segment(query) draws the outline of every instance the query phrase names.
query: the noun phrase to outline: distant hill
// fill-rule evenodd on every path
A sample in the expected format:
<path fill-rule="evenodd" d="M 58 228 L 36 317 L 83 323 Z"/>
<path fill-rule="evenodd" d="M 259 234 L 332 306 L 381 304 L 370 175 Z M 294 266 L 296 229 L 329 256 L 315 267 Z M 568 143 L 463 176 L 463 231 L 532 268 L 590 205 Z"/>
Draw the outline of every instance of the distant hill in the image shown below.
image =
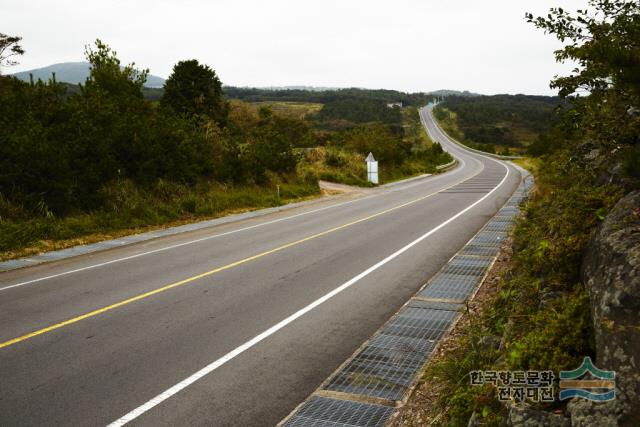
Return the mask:
<path fill-rule="evenodd" d="M 483 95 L 467 91 L 447 90 L 438 90 L 434 91 L 428 92 L 428 94 L 438 96 L 455 96 L 472 97 L 481 96 Z"/>
<path fill-rule="evenodd" d="M 432 96 L 421 93 L 406 93 L 393 90 L 348 88 L 327 90 L 321 90 L 317 87 L 312 90 L 296 89 L 290 86 L 286 89 L 247 88 L 228 86 L 223 86 L 224 92 L 229 99 L 236 99 L 248 102 L 295 102 L 328 104 L 340 100 L 360 100 L 373 101 L 385 105 L 392 102 L 401 102 L 406 106 L 422 106 L 432 100 Z"/>
<path fill-rule="evenodd" d="M 74 84 L 84 83 L 89 75 L 90 64 L 86 62 L 66 62 L 51 65 L 46 67 L 29 70 L 13 74 L 17 78 L 24 81 L 29 81 L 31 73 L 33 76 L 34 80 L 41 80 L 46 81 L 50 79 L 55 72 L 57 82 L 62 82 Z M 152 88 L 158 88 L 163 86 L 165 81 L 163 78 L 150 74 L 144 86 Z"/>
<path fill-rule="evenodd" d="M 318 92 L 335 90 L 339 90 L 341 88 L 333 87 L 327 87 L 305 86 L 270 86 L 266 87 L 260 87 L 256 89 L 276 91 L 283 90 L 296 90 L 314 92 Z M 244 87 L 250 89 L 252 87 Z"/>

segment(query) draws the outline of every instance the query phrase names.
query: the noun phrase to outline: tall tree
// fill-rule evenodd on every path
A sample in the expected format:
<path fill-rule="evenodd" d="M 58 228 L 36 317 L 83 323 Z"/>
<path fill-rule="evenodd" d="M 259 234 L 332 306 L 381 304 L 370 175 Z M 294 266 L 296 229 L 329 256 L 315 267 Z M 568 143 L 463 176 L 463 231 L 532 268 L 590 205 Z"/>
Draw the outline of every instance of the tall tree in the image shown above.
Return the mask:
<path fill-rule="evenodd" d="M 90 46 L 85 46 L 85 55 L 91 66 L 90 75 L 86 81 L 84 87 L 84 91 L 102 91 L 112 96 L 128 95 L 143 99 L 142 89 L 149 73 L 148 69 L 139 70 L 135 68 L 135 63 L 122 67 L 120 61 L 117 57 L 117 53 L 98 38 L 95 42 L 95 48 Z"/>
<path fill-rule="evenodd" d="M 223 97 L 222 85 L 214 70 L 194 59 L 178 62 L 174 67 L 172 73 L 166 81 L 164 87 L 164 93 L 161 99 L 161 105 L 171 108 L 178 113 L 207 116 L 224 125 L 229 110 L 227 104 Z"/>
<path fill-rule="evenodd" d="M 23 55 L 25 51 L 24 50 L 19 43 L 22 39 L 22 37 L 14 36 L 10 36 L 0 32 L 0 75 L 1 73 L 1 68 L 4 67 L 15 65 L 18 63 L 11 58 L 19 55 Z"/>
<path fill-rule="evenodd" d="M 589 5 L 596 10 L 592 11 L 586 9 L 578 10 L 576 14 L 572 14 L 560 8 L 552 8 L 547 17 L 534 17 L 531 13 L 526 14 L 527 20 L 550 34 L 555 34 L 561 42 L 569 42 L 565 47 L 554 52 L 558 62 L 563 62 L 569 60 L 576 61 L 579 65 L 570 76 L 559 77 L 552 81 L 551 86 L 560 89 L 560 96 L 571 95 L 582 90 L 600 96 L 604 91 L 615 89 L 637 102 L 640 95 L 640 3 L 636 0 L 589 0 Z"/>
<path fill-rule="evenodd" d="M 640 3 L 636 0 L 589 0 L 590 10 L 579 10 L 574 15 L 560 8 L 553 8 L 546 17 L 536 17 L 527 13 L 526 18 L 536 26 L 554 35 L 566 45 L 554 53 L 558 62 L 571 61 L 579 64 L 569 76 L 558 77 L 551 82 L 551 87 L 560 89 L 560 95 L 571 98 L 573 107 L 566 115 L 567 129 L 582 132 L 582 140 L 589 140 L 607 153 L 611 160 L 623 159 L 629 174 L 640 178 Z"/>

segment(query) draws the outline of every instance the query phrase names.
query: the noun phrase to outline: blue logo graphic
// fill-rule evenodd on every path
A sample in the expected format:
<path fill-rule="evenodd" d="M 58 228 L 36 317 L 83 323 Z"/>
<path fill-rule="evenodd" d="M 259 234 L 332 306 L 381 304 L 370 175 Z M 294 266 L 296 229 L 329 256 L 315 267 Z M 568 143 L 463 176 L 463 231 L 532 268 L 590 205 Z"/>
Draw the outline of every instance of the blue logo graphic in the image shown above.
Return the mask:
<path fill-rule="evenodd" d="M 590 357 L 585 357 L 582 363 L 577 369 L 570 371 L 561 371 L 559 375 L 560 379 L 559 385 L 560 389 L 559 399 L 564 400 L 574 397 L 578 397 L 597 402 L 608 401 L 615 399 L 615 371 L 603 371 L 594 366 Z"/>

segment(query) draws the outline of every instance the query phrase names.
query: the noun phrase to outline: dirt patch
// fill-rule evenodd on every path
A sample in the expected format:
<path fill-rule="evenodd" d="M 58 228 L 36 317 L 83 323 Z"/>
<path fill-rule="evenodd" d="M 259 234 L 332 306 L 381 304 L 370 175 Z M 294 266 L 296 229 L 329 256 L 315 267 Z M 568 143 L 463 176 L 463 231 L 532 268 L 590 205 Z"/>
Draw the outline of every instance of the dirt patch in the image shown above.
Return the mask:
<path fill-rule="evenodd" d="M 327 181 L 319 180 L 318 182 L 322 194 L 325 195 L 343 194 L 354 193 L 364 193 L 371 190 L 365 188 L 336 183 Z"/>

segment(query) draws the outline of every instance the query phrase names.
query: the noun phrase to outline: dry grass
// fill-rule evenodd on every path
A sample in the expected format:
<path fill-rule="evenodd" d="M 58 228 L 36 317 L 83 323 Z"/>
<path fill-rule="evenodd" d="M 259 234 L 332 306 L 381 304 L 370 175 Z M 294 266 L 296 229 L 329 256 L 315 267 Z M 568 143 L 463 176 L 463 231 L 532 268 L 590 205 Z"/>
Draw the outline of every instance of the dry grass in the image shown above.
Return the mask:
<path fill-rule="evenodd" d="M 225 186 L 220 184 L 204 185 L 199 188 L 190 188 L 180 185 L 174 185 L 162 196 L 159 185 L 152 191 L 143 191 L 133 186 L 125 184 L 113 189 L 112 208 L 88 213 L 80 213 L 61 218 L 51 217 L 0 219 L 0 261 L 30 256 L 44 252 L 62 249 L 185 224 L 280 205 L 294 201 L 307 200 L 321 195 L 317 184 L 302 183 L 298 181 L 292 182 L 280 182 L 281 199 L 277 197 L 275 184 L 267 186 Z"/>
<path fill-rule="evenodd" d="M 513 160 L 513 162 L 535 175 L 539 169 L 541 164 L 541 158 L 522 157 L 524 158 Z"/>
<path fill-rule="evenodd" d="M 316 113 L 322 109 L 323 104 L 317 103 L 291 102 L 277 101 L 270 101 L 266 102 L 257 102 L 251 104 L 258 107 L 267 106 L 271 108 L 275 112 L 282 115 L 294 117 L 299 119 L 303 119 L 308 116 Z"/>

